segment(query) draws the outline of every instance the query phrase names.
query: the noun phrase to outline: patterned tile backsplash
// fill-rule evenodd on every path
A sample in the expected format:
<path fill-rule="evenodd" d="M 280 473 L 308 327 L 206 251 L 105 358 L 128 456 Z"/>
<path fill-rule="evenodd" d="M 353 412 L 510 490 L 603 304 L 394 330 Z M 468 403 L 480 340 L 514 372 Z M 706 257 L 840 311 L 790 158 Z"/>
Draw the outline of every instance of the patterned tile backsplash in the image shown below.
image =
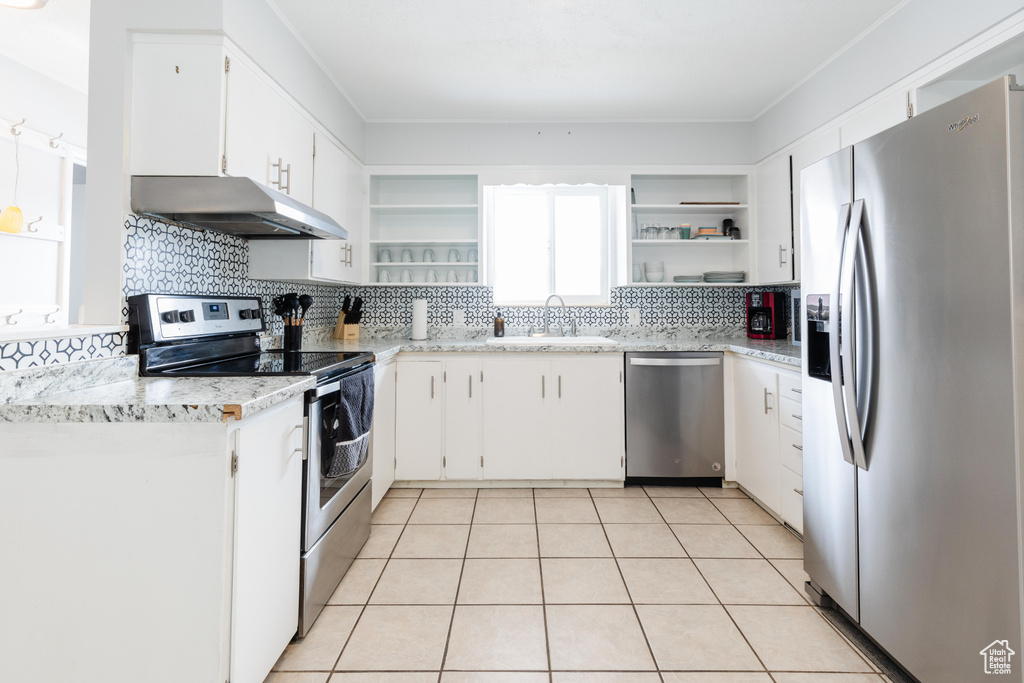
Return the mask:
<path fill-rule="evenodd" d="M 364 326 L 401 329 L 411 325 L 412 299 L 428 300 L 428 324 L 434 328 L 453 326 L 453 311 L 464 310 L 466 327 L 483 328 L 490 326 L 496 313 L 491 287 L 483 286 L 328 286 L 250 279 L 247 273 L 248 241 L 225 234 L 201 232 L 131 215 L 124 224 L 123 296 L 151 292 L 182 294 L 259 295 L 267 312 L 274 296 L 292 291 L 310 294 L 315 302 L 307 315 L 308 327 L 333 327 L 345 294 L 364 298 Z M 570 306 L 569 311 L 584 331 L 625 327 L 629 308 L 640 309 L 640 325 L 664 331 L 667 327 L 698 329 L 714 328 L 719 332 L 740 333 L 744 324 L 744 293 L 778 288 L 752 287 L 613 287 L 609 306 Z M 123 354 L 123 333 L 80 338 L 0 343 L 0 370 Z M 501 307 L 508 328 L 525 331 L 530 325 L 542 325 L 543 307 Z M 270 333 L 282 334 L 283 328 L 279 317 L 271 320 Z M 127 307 L 123 304 L 122 313 L 127 321 Z"/>

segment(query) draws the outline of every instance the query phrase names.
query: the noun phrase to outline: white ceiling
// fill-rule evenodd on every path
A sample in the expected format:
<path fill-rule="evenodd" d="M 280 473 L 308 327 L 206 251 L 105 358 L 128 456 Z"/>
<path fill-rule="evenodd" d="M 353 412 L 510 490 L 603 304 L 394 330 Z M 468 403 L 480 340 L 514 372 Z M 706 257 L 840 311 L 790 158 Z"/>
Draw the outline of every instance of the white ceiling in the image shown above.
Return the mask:
<path fill-rule="evenodd" d="M 20 10 L 0 7 L 0 25 L 3 29 L 0 39 L 0 54 L 29 67 L 81 92 L 86 92 L 88 80 L 89 0 L 50 0 L 43 8 L 36 10 Z"/>
<path fill-rule="evenodd" d="M 390 0 L 272 0 L 360 111 L 370 121 L 406 120 L 553 121 L 657 121 L 752 120 L 904 0 Z"/>

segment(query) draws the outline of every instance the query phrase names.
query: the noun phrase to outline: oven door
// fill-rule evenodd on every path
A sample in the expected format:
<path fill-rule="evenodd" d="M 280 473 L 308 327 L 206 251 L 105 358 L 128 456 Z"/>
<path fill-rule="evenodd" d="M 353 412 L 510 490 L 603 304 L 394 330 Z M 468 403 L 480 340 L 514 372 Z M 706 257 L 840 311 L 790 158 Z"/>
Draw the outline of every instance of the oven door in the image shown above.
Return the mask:
<path fill-rule="evenodd" d="M 304 515 L 302 548 L 303 552 L 309 551 L 370 480 L 372 472 L 372 457 L 368 448 L 365 460 L 353 471 L 332 477 L 329 472 L 325 473 L 324 454 L 334 452 L 334 445 L 331 440 L 331 425 L 340 394 L 339 382 L 335 381 L 310 391 L 307 409 L 307 456 L 304 466 Z M 358 372 L 374 372 L 371 366 Z"/>

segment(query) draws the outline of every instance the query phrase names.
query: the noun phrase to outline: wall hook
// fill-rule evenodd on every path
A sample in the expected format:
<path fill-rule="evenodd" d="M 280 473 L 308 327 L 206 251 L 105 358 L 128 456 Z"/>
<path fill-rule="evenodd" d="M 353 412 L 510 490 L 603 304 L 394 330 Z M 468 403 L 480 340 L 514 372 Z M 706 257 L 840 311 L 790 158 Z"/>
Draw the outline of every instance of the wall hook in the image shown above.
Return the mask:
<path fill-rule="evenodd" d="M 57 136 L 49 139 L 49 146 L 54 149 L 56 149 L 60 146 L 56 143 L 63 137 L 64 133 L 62 132 Z"/>
<path fill-rule="evenodd" d="M 24 125 L 27 119 L 23 117 L 21 122 L 11 125 L 10 129 L 13 136 L 20 136 L 21 132 L 17 130 L 20 126 Z"/>
<path fill-rule="evenodd" d="M 18 324 L 18 321 L 13 320 L 14 317 L 19 315 L 23 313 L 25 309 L 20 309 L 13 313 L 9 314 L 5 316 L 5 325 L 12 326 Z"/>
<path fill-rule="evenodd" d="M 43 219 L 41 215 L 40 217 L 34 220 L 29 222 L 26 226 L 26 231 L 29 232 L 34 233 L 38 232 L 38 228 L 34 227 L 35 224 L 40 222 Z"/>
<path fill-rule="evenodd" d="M 51 319 L 51 316 L 57 315 L 61 311 L 61 307 L 59 304 L 54 310 L 50 312 L 45 314 L 44 324 L 53 324 L 58 321 L 55 319 Z"/>

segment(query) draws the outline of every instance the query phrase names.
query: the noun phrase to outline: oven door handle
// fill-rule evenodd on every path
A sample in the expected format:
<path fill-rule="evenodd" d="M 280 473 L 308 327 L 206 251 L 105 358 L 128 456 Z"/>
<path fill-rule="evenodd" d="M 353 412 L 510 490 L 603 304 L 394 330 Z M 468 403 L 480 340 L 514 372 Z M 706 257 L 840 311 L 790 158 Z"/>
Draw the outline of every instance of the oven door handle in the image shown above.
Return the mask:
<path fill-rule="evenodd" d="M 340 382 L 332 382 L 315 388 L 315 396 L 319 398 L 327 394 L 335 392 L 340 390 Z"/>

